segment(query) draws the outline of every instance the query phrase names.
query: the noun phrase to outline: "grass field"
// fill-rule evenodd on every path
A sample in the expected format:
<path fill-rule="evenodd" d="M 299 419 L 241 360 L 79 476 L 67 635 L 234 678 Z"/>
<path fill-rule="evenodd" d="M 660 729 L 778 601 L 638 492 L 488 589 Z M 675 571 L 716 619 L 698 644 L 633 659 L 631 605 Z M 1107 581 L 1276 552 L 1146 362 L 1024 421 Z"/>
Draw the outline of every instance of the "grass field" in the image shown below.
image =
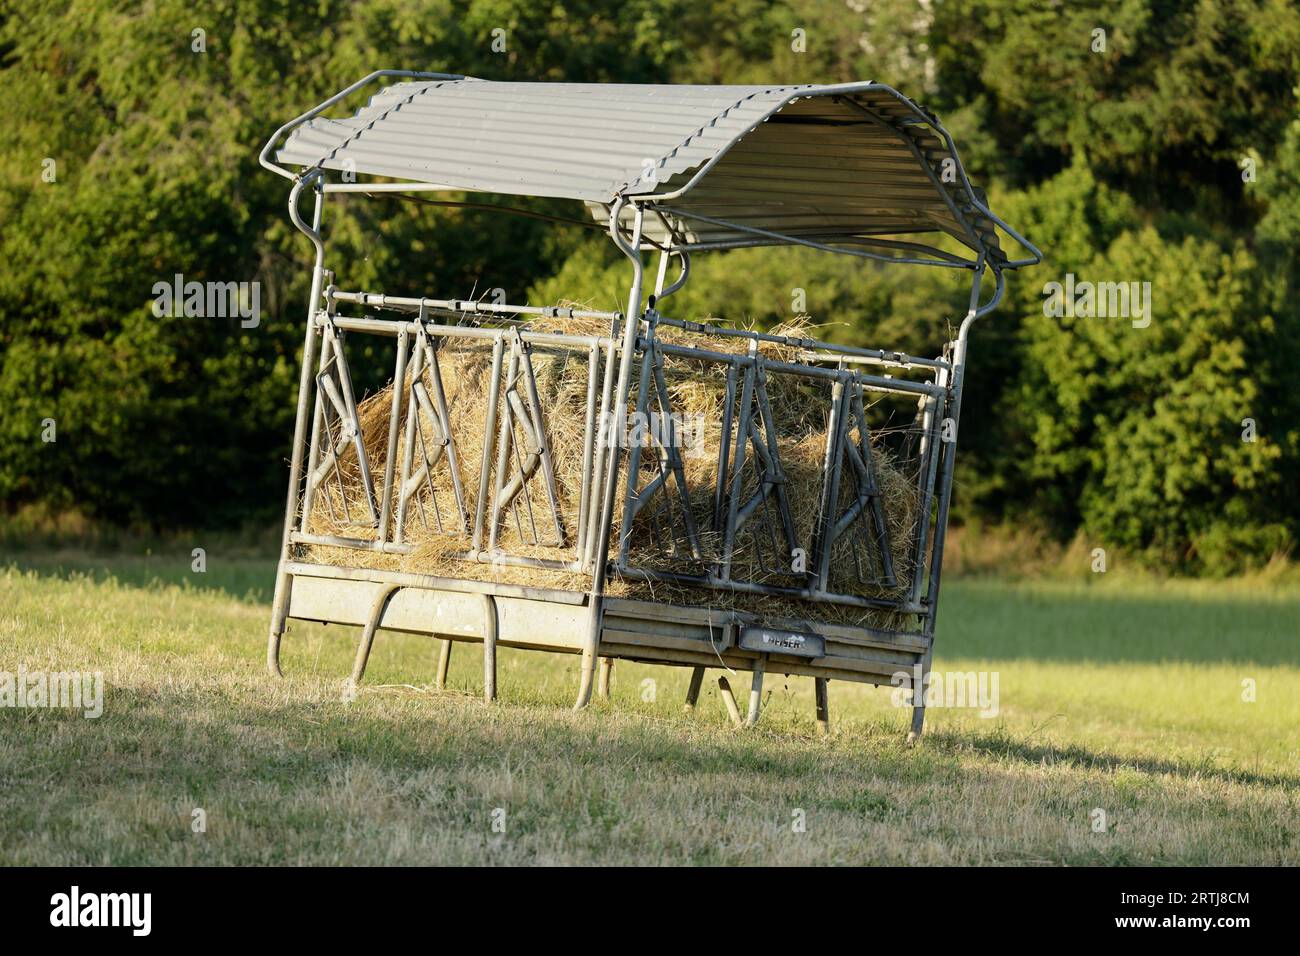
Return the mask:
<path fill-rule="evenodd" d="M 477 647 L 457 646 L 448 692 L 434 692 L 431 642 L 382 632 L 360 697 L 348 704 L 340 693 L 354 650 L 355 630 L 294 625 L 285 646 L 286 681 L 274 681 L 262 669 L 271 562 L 211 555 L 207 574 L 191 574 L 188 559 L 37 552 L 0 560 L 0 671 L 103 671 L 106 687 L 101 718 L 55 709 L 0 708 L 0 864 L 846 863 L 1267 864 L 1300 863 L 1300 587 L 1139 581 L 1115 571 L 1078 581 L 955 579 L 946 586 L 934 670 L 997 672 L 1000 713 L 930 709 L 922 743 L 904 746 L 908 710 L 891 706 L 889 689 L 831 684 L 832 735 L 814 735 L 811 681 L 770 675 L 764 719 L 755 731 L 733 731 L 709 682 L 693 717 L 681 712 L 688 671 L 619 664 L 612 702 L 575 714 L 568 709 L 576 684 L 576 658 L 502 651 L 497 706 L 480 703 Z M 1106 812 L 1106 832 L 1092 828 L 1097 808 Z M 206 830 L 194 833 L 195 809 L 203 809 Z M 1247 680 L 1254 682 L 1255 702 L 1242 700 Z"/>

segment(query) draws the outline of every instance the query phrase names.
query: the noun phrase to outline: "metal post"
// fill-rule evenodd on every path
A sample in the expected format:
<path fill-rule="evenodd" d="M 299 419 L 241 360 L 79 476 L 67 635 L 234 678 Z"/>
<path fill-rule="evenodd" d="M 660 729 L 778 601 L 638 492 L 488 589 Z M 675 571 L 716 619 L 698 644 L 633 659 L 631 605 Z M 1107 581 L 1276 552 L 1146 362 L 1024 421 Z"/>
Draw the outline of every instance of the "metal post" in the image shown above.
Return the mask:
<path fill-rule="evenodd" d="M 400 478 L 403 488 L 398 498 L 397 509 L 393 539 L 395 543 L 402 543 L 405 535 L 406 518 L 408 507 L 408 494 L 405 486 L 413 468 L 416 434 L 419 429 L 419 410 L 418 403 L 413 396 L 407 404 L 407 416 L 406 429 L 404 437 Z M 420 381 L 424 373 L 426 338 L 422 333 L 416 336 L 414 353 L 410 360 L 410 374 L 412 385 Z M 405 380 L 393 384 L 395 389 L 407 390 Z"/>
<path fill-rule="evenodd" d="M 761 655 L 754 661 L 747 719 L 744 726 L 752 727 L 756 724 L 760 716 L 761 702 L 766 660 L 766 655 Z"/>
<path fill-rule="evenodd" d="M 407 362 L 409 339 L 407 331 L 404 326 L 398 333 L 397 358 L 392 395 L 382 497 L 377 538 L 379 542 L 386 542 L 388 538 L 394 475 L 396 463 L 396 450 L 402 401 L 405 390 L 405 373 Z"/>
<path fill-rule="evenodd" d="M 440 643 L 435 682 L 436 689 L 440 691 L 445 690 L 449 670 L 453 641 L 449 639 L 444 639 Z"/>
<path fill-rule="evenodd" d="M 497 671 L 496 667 L 497 663 L 496 656 L 498 633 L 498 618 L 496 602 L 492 595 L 482 594 L 485 618 L 483 645 L 484 655 L 484 702 L 489 704 L 496 700 L 497 692 L 496 685 Z"/>
<path fill-rule="evenodd" d="M 995 269 L 996 289 L 992 300 L 982 309 L 979 304 L 985 256 L 981 252 L 974 274 L 968 312 L 960 327 L 952 352 L 951 394 L 947 406 L 948 416 L 953 422 L 952 441 L 940 441 L 939 452 L 942 458 L 938 480 L 938 503 L 926 601 L 928 609 L 923 630 L 930 645 L 924 652 L 919 669 L 921 687 L 913 687 L 912 720 L 908 740 L 915 741 L 922 733 L 924 718 L 924 697 L 931 660 L 943 556 L 952 492 L 955 456 L 968 336 L 971 327 L 978 318 L 995 307 L 1003 291 L 1002 274 Z"/>
<path fill-rule="evenodd" d="M 594 559 L 588 629 L 584 637 L 579 691 L 575 703 L 575 709 L 582 709 L 589 702 L 594 680 L 603 607 L 603 590 L 608 567 L 608 554 L 618 482 L 620 435 L 625 418 L 640 319 L 643 275 L 644 268 L 639 249 L 643 222 L 643 210 L 636 205 L 631 243 L 625 242 L 619 231 L 619 218 L 626 199 L 619 197 L 610 212 L 610 233 L 616 244 L 633 263 L 633 280 L 629 301 L 614 409 L 615 440 L 608 456 L 608 472 L 603 478 L 604 490 L 599 529 L 594 542 Z"/>
<path fill-rule="evenodd" d="M 588 532 L 587 521 L 590 508 L 589 499 L 592 480 L 597 426 L 597 406 L 599 390 L 599 363 L 600 349 L 598 344 L 593 343 L 588 351 L 587 403 L 584 430 L 584 439 L 577 533 L 575 545 L 575 560 L 581 563 L 585 560 L 585 549 Z"/>
<path fill-rule="evenodd" d="M 587 532 L 581 559 L 583 566 L 594 569 L 595 555 L 594 544 L 598 535 L 601 516 L 600 503 L 603 499 L 603 478 L 611 437 L 614 433 L 612 411 L 614 371 L 614 343 L 611 339 L 606 349 L 600 409 L 598 419 L 599 436 L 595 448 L 595 461 L 592 469 L 591 486 L 588 509 Z"/>
<path fill-rule="evenodd" d="M 603 700 L 610 700 L 611 684 L 613 665 L 613 659 L 606 657 L 601 657 L 600 661 L 597 693 L 599 698 Z"/>
<path fill-rule="evenodd" d="M 284 567 L 289 557 L 290 540 L 297 512 L 299 489 L 303 471 L 304 441 L 313 373 L 312 368 L 316 343 L 315 314 L 322 287 L 324 250 L 319 231 L 324 197 L 317 183 L 314 187 L 315 201 L 311 228 L 303 223 L 297 209 L 299 194 L 306 181 L 297 181 L 290 193 L 289 208 L 291 221 L 312 241 L 316 251 L 308 308 L 301 371 L 282 538 L 273 599 L 267 651 L 267 667 L 272 676 L 282 676 L 279 660 L 280 643 L 287 618 L 291 584 Z"/>
<path fill-rule="evenodd" d="M 316 484 L 313 477 L 319 463 L 319 452 L 322 431 L 325 431 L 325 398 L 322 394 L 319 383 L 334 355 L 335 339 L 325 333 L 323 326 L 317 322 L 318 336 L 321 341 L 315 388 L 312 393 L 310 416 L 311 420 L 310 434 L 306 452 L 305 484 L 302 490 L 302 500 L 299 525 L 301 531 L 308 532 L 313 508 Z"/>
<path fill-rule="evenodd" d="M 816 707 L 816 721 L 818 733 L 825 736 L 829 731 L 828 678 L 814 678 L 815 701 Z"/>
<path fill-rule="evenodd" d="M 743 722 L 735 696 L 726 677 L 721 675 L 718 679 L 719 691 L 733 725 L 737 727 L 743 726 Z"/>
<path fill-rule="evenodd" d="M 494 338 L 491 379 L 489 384 L 488 403 L 484 428 L 483 447 L 481 455 L 478 496 L 471 549 L 476 556 L 482 547 L 490 473 L 489 465 L 499 397 L 504 346 L 502 337 L 499 333 Z"/>
<path fill-rule="evenodd" d="M 685 706 L 685 712 L 690 713 L 694 711 L 702 685 L 705 672 L 705 668 L 701 666 L 696 666 L 693 669 L 686 697 Z"/>

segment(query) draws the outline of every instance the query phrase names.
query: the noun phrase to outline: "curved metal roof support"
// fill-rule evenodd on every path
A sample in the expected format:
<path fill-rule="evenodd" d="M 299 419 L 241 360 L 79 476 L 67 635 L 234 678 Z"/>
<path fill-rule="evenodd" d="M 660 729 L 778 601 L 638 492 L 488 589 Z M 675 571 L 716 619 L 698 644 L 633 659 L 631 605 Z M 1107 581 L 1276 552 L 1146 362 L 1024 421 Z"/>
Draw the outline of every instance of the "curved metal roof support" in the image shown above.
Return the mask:
<path fill-rule="evenodd" d="M 846 249 L 820 242 L 788 235 L 682 210 L 675 207 L 661 207 L 664 211 L 682 218 L 693 219 L 777 241 L 777 243 L 800 245 L 825 251 L 890 263 L 909 264 L 954 268 L 975 269 L 981 260 L 962 260 L 936 249 L 929 251 L 946 259 L 922 259 L 907 257 L 889 256 L 857 250 Z M 709 248 L 718 248 L 719 244 L 710 244 Z"/>
<path fill-rule="evenodd" d="M 319 274 L 323 266 L 323 241 L 319 233 L 320 216 L 322 200 L 322 192 L 320 185 L 321 174 L 317 169 L 302 178 L 297 178 L 290 192 L 288 207 L 291 221 L 313 244 L 316 255 L 316 273 Z M 299 197 L 303 188 L 309 184 L 313 185 L 317 200 L 312 226 L 308 226 L 302 218 L 298 208 Z M 319 294 L 318 288 L 313 294 L 310 307 L 314 314 Z"/>
<path fill-rule="evenodd" d="M 1043 257 L 1041 250 L 1020 233 L 1009 225 L 1000 217 L 991 211 L 988 206 L 976 198 L 973 204 L 979 209 L 993 222 L 1032 254 L 1029 258 L 1010 260 L 1002 263 L 999 268 L 999 281 L 1001 277 L 1001 269 L 1013 269 L 1035 265 L 1041 262 Z"/>
<path fill-rule="evenodd" d="M 603 591 L 607 573 L 613 511 L 616 504 L 620 458 L 624 435 L 633 364 L 640 324 L 644 266 L 639 250 L 644 222 L 644 209 L 633 202 L 634 217 L 630 242 L 623 238 L 619 224 L 622 209 L 627 203 L 626 197 L 620 195 L 609 209 L 609 231 L 614 244 L 632 261 L 633 277 L 626 315 L 616 394 L 610 421 L 601 423 L 600 440 L 610 443 L 607 456 L 608 467 L 604 475 L 593 476 L 593 481 L 604 481 L 598 530 L 593 553 L 596 557 L 592 571 L 592 583 L 589 595 L 590 616 L 583 642 L 580 685 L 574 708 L 581 709 L 589 703 L 595 677 L 604 598 Z"/>
<path fill-rule="evenodd" d="M 858 236 L 804 236 L 805 240 L 833 242 L 848 245 L 859 245 L 908 250 L 936 256 L 960 268 L 973 268 L 973 262 L 939 249 L 918 243 L 896 240 Z M 690 249 L 694 251 L 720 251 L 739 248 L 763 248 L 791 244 L 788 238 L 763 240 L 722 240 L 714 242 L 691 244 Z M 828 251 L 839 252 L 849 252 L 837 247 L 831 247 Z M 888 262 L 897 262 L 902 261 L 895 257 L 886 257 Z"/>
<path fill-rule="evenodd" d="M 985 250 L 985 244 L 973 227 L 959 211 L 952 199 L 936 175 L 933 168 L 921 152 L 915 141 L 903 130 L 885 121 L 855 100 L 845 97 L 833 96 L 831 101 L 845 104 L 858 111 L 870 121 L 897 136 L 907 147 L 956 221 L 962 226 L 975 246 L 981 250 Z M 965 182 L 969 197 L 973 202 L 975 197 L 969 183 Z M 960 165 L 954 154 L 954 165 Z"/>
<path fill-rule="evenodd" d="M 411 79 L 432 79 L 457 80 L 466 78 L 461 75 L 399 70 L 378 70 L 370 74 L 311 109 L 286 123 L 277 130 L 267 142 L 259 155 L 259 162 L 263 167 L 293 181 L 299 178 L 304 174 L 296 174 L 270 161 L 269 156 L 271 150 L 279 139 L 291 130 L 312 119 L 358 90 L 381 77 L 399 77 Z"/>
<path fill-rule="evenodd" d="M 925 117 L 927 125 L 943 140 L 948 151 L 954 160 L 956 169 L 969 196 L 974 207 L 978 209 L 997 226 L 1001 228 L 1018 243 L 1032 254 L 1029 259 L 1007 260 L 999 266 L 999 270 L 1020 268 L 1037 264 L 1042 261 L 1042 252 L 1030 241 L 989 209 L 988 205 L 979 199 L 962 163 L 956 144 L 946 129 L 935 120 Z M 910 98 L 890 87 L 892 93 L 902 102 L 906 103 L 915 114 L 924 117 L 924 111 Z M 999 284 L 1002 279 L 999 273 Z"/>
<path fill-rule="evenodd" d="M 1031 242 L 988 208 L 987 204 L 979 199 L 969 179 L 955 143 L 947 130 L 908 96 L 887 85 L 878 84 L 879 88 L 889 92 L 921 119 L 941 138 L 954 161 L 957 172 L 973 205 L 1032 254 L 1030 258 L 1006 261 L 998 269 L 1012 269 L 1035 265 L 1042 261 L 1042 252 Z"/>
<path fill-rule="evenodd" d="M 656 304 L 681 289 L 689 279 L 691 268 L 690 254 L 684 250 L 668 248 L 660 251 L 659 269 L 654 296 Z M 669 257 L 676 256 L 681 259 L 681 271 L 677 279 L 665 288 L 664 284 Z"/>

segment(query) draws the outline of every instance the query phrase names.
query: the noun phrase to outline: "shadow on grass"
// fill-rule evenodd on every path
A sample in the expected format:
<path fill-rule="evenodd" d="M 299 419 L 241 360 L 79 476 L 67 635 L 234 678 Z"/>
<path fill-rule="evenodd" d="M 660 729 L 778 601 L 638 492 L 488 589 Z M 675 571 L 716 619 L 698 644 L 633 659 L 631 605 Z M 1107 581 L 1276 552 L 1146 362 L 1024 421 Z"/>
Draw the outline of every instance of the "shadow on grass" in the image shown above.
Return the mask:
<path fill-rule="evenodd" d="M 182 694 L 163 688 L 129 692 L 92 727 L 69 717 L 71 734 L 28 729 L 34 745 L 25 751 L 43 773 L 20 773 L 9 799 L 12 832 L 67 821 L 59 839 L 62 856 L 110 856 L 119 865 L 165 862 L 411 862 L 386 857 L 392 832 L 406 832 L 416 850 L 448 833 L 448 842 L 432 844 L 461 862 L 545 862 L 547 841 L 561 841 L 575 861 L 721 863 L 745 851 L 718 848 L 716 810 L 688 817 L 689 794 L 728 803 L 735 817 L 725 826 L 746 834 L 767 822 L 772 807 L 855 815 L 870 823 L 906 827 L 914 810 L 933 817 L 931 801 L 959 791 L 958 782 L 972 774 L 995 778 L 1019 776 L 1018 769 L 963 766 L 960 757 L 973 751 L 1036 767 L 1048 759 L 1103 770 L 1130 767 L 1152 774 L 1209 775 L 1232 783 L 1291 788 L 1294 778 L 1210 771 L 1158 761 L 1125 760 L 1081 749 L 1040 746 L 992 736 L 934 735 L 922 746 L 907 749 L 894 729 L 879 724 L 855 728 L 855 738 L 814 747 L 791 735 L 665 733 L 659 720 L 532 719 L 528 707 L 478 705 L 435 695 L 370 708 L 364 698 L 348 709 L 321 698 L 295 699 L 307 686 L 249 681 L 232 695 Z M 88 794 L 132 793 L 125 807 L 103 802 L 94 812 L 113 815 L 114 829 L 108 840 L 92 832 L 99 817 L 83 815 Z M 1031 784 L 1046 795 L 1043 815 L 1072 804 L 1076 782 L 1066 778 Z M 206 843 L 189 840 L 187 812 L 197 804 L 208 808 L 223 821 Z M 1040 846 L 1036 852 L 1048 862 L 1136 862 L 1116 857 Z M 494 807 L 510 807 L 511 842 L 481 838 Z M 1151 795 L 1180 815 L 1202 813 L 1201 798 Z M 60 788 L 40 800 L 20 782 L 60 774 Z M 1009 844 L 978 852 L 1016 863 L 1026 851 Z M 968 837 L 955 821 L 937 837 L 958 842 Z M 939 808 L 945 820 L 963 820 L 970 808 Z M 662 791 L 681 805 L 644 796 Z"/>
<path fill-rule="evenodd" d="M 1208 757 L 1202 762 L 1188 763 L 1141 757 L 1124 757 L 1086 748 L 1075 744 L 1063 746 L 1033 742 L 1004 732 L 982 733 L 933 731 L 926 734 L 928 745 L 954 755 L 969 752 L 1010 759 L 1029 765 L 1063 765 L 1104 772 L 1131 769 L 1150 775 L 1168 775 L 1186 779 L 1206 779 L 1241 785 L 1255 785 L 1291 789 L 1300 788 L 1300 775 L 1262 774 L 1218 767 Z"/>

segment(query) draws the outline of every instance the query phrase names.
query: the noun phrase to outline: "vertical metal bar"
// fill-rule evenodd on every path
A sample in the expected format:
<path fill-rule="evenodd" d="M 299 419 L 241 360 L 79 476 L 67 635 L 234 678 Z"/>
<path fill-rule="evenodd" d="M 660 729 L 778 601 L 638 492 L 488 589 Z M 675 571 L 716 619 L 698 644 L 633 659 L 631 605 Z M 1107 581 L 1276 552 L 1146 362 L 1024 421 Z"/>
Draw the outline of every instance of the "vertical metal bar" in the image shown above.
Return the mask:
<path fill-rule="evenodd" d="M 319 460 L 319 451 L 322 431 L 325 431 L 326 414 L 325 405 L 326 399 L 316 387 L 312 399 L 312 421 L 309 444 L 307 450 L 306 482 L 303 495 L 300 530 L 307 532 L 314 501 L 315 485 L 314 476 Z M 319 375 L 325 372 L 332 357 L 333 341 L 321 327 L 319 334 L 321 345 L 316 381 Z"/>
<path fill-rule="evenodd" d="M 454 642 L 450 639 L 445 639 L 440 642 L 440 646 L 435 681 L 435 688 L 440 691 L 445 689 L 448 676 L 452 649 Z"/>
<path fill-rule="evenodd" d="M 844 384 L 842 380 L 837 380 L 832 387 L 832 402 L 827 438 L 827 453 L 824 465 L 822 507 L 815 547 L 817 573 L 816 589 L 824 592 L 829 586 L 829 573 L 839 495 L 839 481 L 843 460 L 841 441 L 844 433 L 845 411 Z"/>
<path fill-rule="evenodd" d="M 605 479 L 599 529 L 594 542 L 595 554 L 589 598 L 590 616 L 583 644 L 580 683 L 574 709 L 585 707 L 590 698 L 598 650 L 603 611 L 604 588 L 608 567 L 608 554 L 618 487 L 619 447 L 616 441 L 610 450 L 608 474 Z M 621 234 L 619 222 L 625 198 L 620 196 L 611 207 L 609 220 L 611 237 L 633 264 L 633 281 L 631 286 L 615 402 L 616 413 L 619 423 L 625 417 L 641 313 L 642 289 L 644 270 L 640 249 L 644 212 L 640 206 L 634 206 L 635 211 L 631 243 L 624 241 Z"/>
<path fill-rule="evenodd" d="M 598 686 L 597 694 L 600 699 L 605 700 L 610 700 L 613 663 L 613 659 L 606 657 L 600 658 Z"/>
<path fill-rule="evenodd" d="M 496 602 L 492 595 L 482 594 L 485 615 L 483 644 L 484 658 L 484 702 L 490 704 L 497 699 L 497 660 L 498 616 Z"/>
<path fill-rule="evenodd" d="M 385 460 L 384 484 L 377 537 L 380 542 L 387 543 L 393 495 L 393 485 L 396 462 L 396 451 L 402 402 L 405 394 L 405 375 L 409 345 L 408 331 L 403 324 L 398 335 L 396 368 L 393 383 L 388 435 Z"/>
<path fill-rule="evenodd" d="M 596 434 L 596 419 L 598 403 L 599 371 L 599 344 L 593 344 L 588 351 L 588 367 L 587 400 L 582 458 L 582 469 L 579 499 L 578 525 L 575 546 L 575 560 L 582 562 L 585 558 L 585 548 L 588 534 L 587 520 L 590 509 L 589 496 L 593 474 Z"/>
<path fill-rule="evenodd" d="M 291 219 L 312 242 L 316 251 L 308 304 L 298 398 L 291 452 L 291 459 L 283 528 L 268 637 L 267 669 L 274 676 L 282 676 L 279 660 L 280 642 L 288 612 L 291 583 L 284 567 L 289 555 L 290 539 L 296 519 L 300 486 L 303 472 L 304 445 L 313 372 L 312 368 L 316 341 L 315 315 L 320 295 L 324 272 L 324 247 L 319 233 L 323 206 L 323 192 L 315 186 L 315 204 L 310 229 L 302 223 L 297 210 L 297 203 L 304 181 L 299 181 L 291 191 L 289 202 Z"/>
<path fill-rule="evenodd" d="M 745 723 L 746 727 L 753 727 L 758 721 L 760 714 L 762 693 L 766 660 L 766 655 L 761 655 L 754 661 L 747 719 Z"/>
<path fill-rule="evenodd" d="M 497 546 L 499 528 L 502 515 L 502 491 L 505 481 L 505 473 L 513 443 L 512 410 L 507 399 L 506 406 L 502 411 L 498 440 L 497 461 L 495 472 L 494 493 L 491 510 L 491 523 L 488 533 L 488 549 L 494 551 Z M 518 368 L 518 355 L 516 344 L 512 342 L 508 367 L 505 379 L 505 387 L 507 394 L 514 385 Z"/>
<path fill-rule="evenodd" d="M 814 678 L 814 682 L 817 729 L 820 735 L 829 734 L 828 678 Z"/>
<path fill-rule="evenodd" d="M 955 432 L 950 441 L 940 443 L 942 458 L 938 482 L 939 496 L 928 588 L 926 598 L 928 607 L 923 630 L 929 641 L 918 667 L 922 683 L 919 689 L 914 687 L 912 720 L 908 741 L 914 741 L 922 734 L 925 710 L 924 697 L 931 663 L 944 549 L 951 499 L 957 436 Z M 952 353 L 952 386 L 947 411 L 956 429 L 959 421 L 969 329 L 982 313 L 979 304 L 985 257 L 981 252 L 974 274 L 968 312 L 960 327 Z M 995 270 L 997 285 L 993 299 L 983 311 L 989 310 L 997 303 L 1003 287 L 1001 274 Z"/>
<path fill-rule="evenodd" d="M 498 332 L 494 339 L 491 377 L 488 395 L 488 407 L 485 419 L 483 446 L 481 454 L 479 485 L 472 542 L 472 551 L 476 554 L 482 549 L 483 535 L 490 476 L 489 462 L 491 461 L 492 437 L 495 429 L 502 370 L 503 346 L 503 333 Z"/>
<path fill-rule="evenodd" d="M 931 520 L 930 513 L 936 486 L 937 471 L 940 460 L 941 407 L 935 398 L 927 396 L 924 400 L 926 410 L 923 417 L 925 452 L 922 458 L 919 478 L 922 485 L 917 520 L 918 525 L 913 551 L 912 578 L 908 602 L 914 606 L 919 600 L 926 575 L 926 554 Z M 946 387 L 947 383 L 946 370 L 940 369 L 935 378 L 935 384 Z"/>
<path fill-rule="evenodd" d="M 657 273 L 654 290 L 654 295 L 657 299 L 661 296 L 665 283 L 670 255 L 666 247 L 660 249 L 658 260 Z"/>
<path fill-rule="evenodd" d="M 723 504 L 726 497 L 726 485 L 731 448 L 731 433 L 734 416 L 734 408 L 736 396 L 736 386 L 737 366 L 733 363 L 727 367 L 723 418 L 721 426 L 720 439 L 715 481 L 712 530 L 716 533 L 721 531 L 723 526 Z"/>
<path fill-rule="evenodd" d="M 584 567 L 593 568 L 594 553 L 601 513 L 600 503 L 603 493 L 608 452 L 615 425 L 612 409 L 612 397 L 615 363 L 615 342 L 611 339 L 606 348 L 600 412 L 598 418 L 598 436 L 595 451 L 596 459 L 592 475 L 589 506 L 587 534 L 583 556 Z"/>
<path fill-rule="evenodd" d="M 938 484 L 939 499 L 927 595 L 928 610 L 925 632 L 932 637 L 934 632 L 943 556 L 951 498 L 957 437 L 955 430 L 950 441 L 940 441 L 942 459 Z M 959 421 L 968 334 L 971 327 L 980 314 L 978 307 L 982 281 L 982 273 L 985 257 L 981 252 L 974 276 L 968 312 L 960 328 L 952 353 L 952 387 L 946 410 L 956 430 L 959 426 Z"/>
<path fill-rule="evenodd" d="M 629 442 L 628 465 L 623 513 L 618 550 L 618 562 L 626 563 L 628 556 L 633 521 L 640 504 L 638 486 L 642 436 L 638 431 L 648 423 L 648 413 L 650 373 L 649 369 L 652 359 L 651 343 L 647 342 L 642 358 L 634 423 L 631 431 L 636 439 Z M 654 336 L 654 326 L 652 321 L 647 335 Z"/>
<path fill-rule="evenodd" d="M 398 545 L 403 542 L 410 493 L 407 486 L 413 464 L 416 438 L 419 427 L 419 409 L 413 393 L 415 385 L 421 380 L 424 370 L 424 357 L 427 345 L 427 335 L 422 331 L 416 335 L 414 353 L 410 363 L 411 395 L 407 402 L 407 416 L 399 481 L 400 486 L 393 539 Z M 404 392 L 408 390 L 404 380 L 400 385 Z M 422 317 L 425 311 L 421 308 Z"/>

